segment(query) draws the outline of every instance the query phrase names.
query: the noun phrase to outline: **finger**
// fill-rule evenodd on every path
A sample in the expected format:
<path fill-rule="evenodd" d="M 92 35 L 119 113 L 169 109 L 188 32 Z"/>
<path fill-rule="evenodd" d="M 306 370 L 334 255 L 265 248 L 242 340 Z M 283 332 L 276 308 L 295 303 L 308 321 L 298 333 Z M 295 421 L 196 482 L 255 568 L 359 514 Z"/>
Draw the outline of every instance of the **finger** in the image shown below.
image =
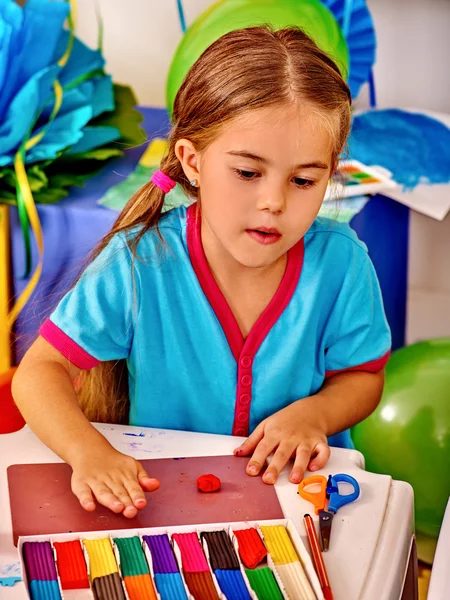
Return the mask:
<path fill-rule="evenodd" d="M 263 438 L 264 434 L 264 425 L 262 421 L 255 429 L 252 433 L 233 453 L 237 456 L 247 456 L 254 451 L 254 450 Z"/>
<path fill-rule="evenodd" d="M 138 509 L 145 507 L 147 503 L 143 490 L 139 483 L 135 480 L 129 479 L 124 481 L 124 485 L 133 505 Z"/>
<path fill-rule="evenodd" d="M 272 459 L 263 476 L 263 480 L 265 483 L 272 484 L 276 481 L 281 471 L 289 461 L 295 448 L 294 444 L 289 445 L 287 444 L 280 444 L 277 449 Z"/>
<path fill-rule="evenodd" d="M 290 475 L 290 481 L 294 483 L 299 483 L 303 478 L 305 472 L 307 468 L 309 462 L 311 458 L 312 450 L 309 446 L 303 445 L 299 445 L 296 451 L 294 465 Z"/>
<path fill-rule="evenodd" d="M 80 484 L 76 483 L 72 483 L 72 490 L 74 494 L 78 499 L 81 505 L 85 510 L 90 512 L 95 510 L 95 503 L 92 494 L 91 490 L 87 484 Z"/>
<path fill-rule="evenodd" d="M 110 485 L 112 493 L 119 499 L 123 506 L 122 511 L 123 515 L 129 518 L 133 518 L 137 513 L 137 509 L 134 505 L 130 496 L 126 488 L 125 482 L 117 482 Z"/>
<path fill-rule="evenodd" d="M 320 442 L 315 446 L 313 453 L 313 457 L 310 461 L 308 467 L 309 471 L 315 471 L 324 467 L 327 463 L 330 457 L 331 452 L 329 446 L 324 442 Z"/>
<path fill-rule="evenodd" d="M 272 453 L 278 442 L 273 439 L 271 440 L 266 437 L 264 437 L 258 444 L 248 464 L 246 469 L 248 474 L 253 476 L 258 475 L 263 467 L 265 466 L 267 457 Z"/>
<path fill-rule="evenodd" d="M 120 500 L 107 485 L 103 482 L 93 482 L 91 486 L 90 486 L 93 493 L 99 503 L 100 504 L 108 508 L 114 512 L 119 513 L 123 511 L 124 507 L 123 503 Z"/>
<path fill-rule="evenodd" d="M 160 487 L 160 483 L 157 479 L 151 478 L 138 462 L 138 472 L 137 476 L 139 484 L 144 491 L 151 492 L 156 490 Z"/>

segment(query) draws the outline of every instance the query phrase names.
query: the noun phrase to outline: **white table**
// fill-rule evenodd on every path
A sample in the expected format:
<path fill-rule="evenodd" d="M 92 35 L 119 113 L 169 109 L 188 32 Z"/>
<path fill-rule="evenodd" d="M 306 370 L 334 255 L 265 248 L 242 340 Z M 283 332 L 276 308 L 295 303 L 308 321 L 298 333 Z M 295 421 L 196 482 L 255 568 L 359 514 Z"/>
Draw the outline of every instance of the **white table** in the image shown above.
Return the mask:
<path fill-rule="evenodd" d="M 332 449 L 330 461 L 321 474 L 327 475 L 345 472 L 355 477 L 361 485 L 361 496 L 357 501 L 341 508 L 333 522 L 333 544 L 324 556 L 335 600 L 400 600 L 413 537 L 413 492 L 408 484 L 392 480 L 389 476 L 373 474 L 364 471 L 364 459 L 359 452 L 341 449 Z M 236 437 L 110 425 L 96 426 L 116 448 L 139 459 L 191 456 L 230 455 L 241 441 Z M 19 567 L 17 549 L 13 546 L 6 469 L 12 464 L 60 462 L 59 458 L 39 441 L 29 428 L 25 428 L 17 433 L 0 435 L 0 576 L 13 575 Z M 307 540 L 303 525 L 304 512 L 312 513 L 312 506 L 297 494 L 297 487 L 288 481 L 288 472 L 285 468 L 275 486 L 285 516 L 293 521 L 307 546 Z M 20 582 L 11 587 L 0 587 L 0 599 L 5 600 L 21 600 L 27 597 L 24 584 Z M 135 437 L 125 433 L 143 434 Z"/>

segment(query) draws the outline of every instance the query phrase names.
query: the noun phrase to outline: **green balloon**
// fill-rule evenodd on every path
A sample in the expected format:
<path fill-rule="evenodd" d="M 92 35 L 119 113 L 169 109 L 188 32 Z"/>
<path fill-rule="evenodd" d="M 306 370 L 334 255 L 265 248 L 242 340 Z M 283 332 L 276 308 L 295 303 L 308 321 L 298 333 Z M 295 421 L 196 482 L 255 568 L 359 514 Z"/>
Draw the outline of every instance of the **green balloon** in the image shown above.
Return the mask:
<path fill-rule="evenodd" d="M 167 81 L 166 96 L 168 109 L 171 113 L 176 94 L 189 69 L 207 47 L 224 34 L 236 29 L 269 23 L 277 29 L 292 25 L 299 26 L 314 39 L 317 44 L 335 60 L 343 72 L 348 73 L 348 49 L 340 28 L 331 11 L 318 0 L 219 0 L 195 20 L 185 33 L 172 59 Z"/>
<path fill-rule="evenodd" d="M 401 349 L 393 353 L 386 370 L 386 384 L 381 403 L 375 412 L 367 419 L 353 428 L 352 435 L 356 448 L 365 455 L 367 470 L 391 475 L 395 479 L 407 481 L 414 487 L 416 526 L 417 531 L 427 536 L 437 537 L 450 493 L 450 337 L 415 344 Z"/>

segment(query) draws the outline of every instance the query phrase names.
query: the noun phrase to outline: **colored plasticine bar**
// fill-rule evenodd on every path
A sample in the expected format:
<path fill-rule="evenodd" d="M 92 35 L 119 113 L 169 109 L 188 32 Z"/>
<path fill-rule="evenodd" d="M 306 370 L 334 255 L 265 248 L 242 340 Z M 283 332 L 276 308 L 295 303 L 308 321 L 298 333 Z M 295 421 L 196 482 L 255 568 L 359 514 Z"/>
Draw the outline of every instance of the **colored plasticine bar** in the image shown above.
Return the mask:
<path fill-rule="evenodd" d="M 172 538 L 177 544 L 181 553 L 183 571 L 186 573 L 202 572 L 209 571 L 209 567 L 205 556 L 196 533 L 173 533 Z"/>
<path fill-rule="evenodd" d="M 64 590 L 90 588 L 86 562 L 79 539 L 67 542 L 55 542 L 54 545 L 57 557 L 57 566 L 62 588 Z"/>
<path fill-rule="evenodd" d="M 61 596 L 57 580 L 30 580 L 29 587 L 30 593 L 32 600 L 61 600 Z"/>
<path fill-rule="evenodd" d="M 155 589 L 151 578 L 149 574 L 137 575 L 124 577 L 124 582 L 126 590 L 130 600 L 157 600 Z"/>
<path fill-rule="evenodd" d="M 24 542 L 22 549 L 25 562 L 27 576 L 29 581 L 36 580 L 46 581 L 57 580 L 57 575 L 52 548 L 51 547 L 50 542 Z"/>
<path fill-rule="evenodd" d="M 115 573 L 118 573 L 118 568 L 112 547 L 111 542 L 109 538 L 100 538 L 102 539 L 90 540 L 83 540 L 83 543 L 88 553 L 89 561 L 89 568 L 90 578 L 92 582 L 95 578 L 101 577 Z"/>
<path fill-rule="evenodd" d="M 168 536 L 165 534 L 161 535 L 152 535 L 150 536 L 146 535 L 142 537 L 150 550 L 152 558 L 153 569 L 154 573 L 178 573 L 179 569 Z"/>
<path fill-rule="evenodd" d="M 188 587 L 189 591 L 195 600 L 219 600 L 218 594 L 213 582 L 212 576 L 210 572 L 185 572 L 184 575 L 187 587 Z"/>
<path fill-rule="evenodd" d="M 187 596 L 180 573 L 155 573 L 154 579 L 157 590 L 162 600 L 187 600 Z"/>
<path fill-rule="evenodd" d="M 246 586 L 244 579 L 240 570 L 227 570 L 217 569 L 215 571 L 215 575 L 222 591 L 228 600 L 252 600 Z"/>
<path fill-rule="evenodd" d="M 206 541 L 211 565 L 214 571 L 218 569 L 226 570 L 235 569 L 239 570 L 240 566 L 239 561 L 230 537 L 227 532 L 222 530 L 223 531 L 202 532 L 200 538 Z"/>
<path fill-rule="evenodd" d="M 121 570 L 123 577 L 148 574 L 149 570 L 139 537 L 134 536 L 129 538 L 114 538 L 114 542 L 119 550 Z"/>
<path fill-rule="evenodd" d="M 126 600 L 121 579 L 119 573 L 118 572 L 107 575 L 98 577 L 93 580 L 92 584 L 95 600 Z"/>
<path fill-rule="evenodd" d="M 275 525 L 273 526 L 261 526 L 260 529 L 263 535 L 265 545 L 275 564 L 278 565 L 282 565 L 294 562 L 299 561 L 299 558 L 286 529 L 283 525 Z"/>
<path fill-rule="evenodd" d="M 308 580 L 300 562 L 296 560 L 296 562 L 276 566 L 276 570 L 281 581 L 287 593 L 290 598 L 297 598 L 300 600 L 316 600 L 316 596 Z"/>
<path fill-rule="evenodd" d="M 248 568 L 253 569 L 264 560 L 267 555 L 267 551 L 258 533 L 255 528 L 251 527 L 251 528 L 240 530 L 232 530 L 238 542 L 239 554 L 244 565 Z"/>
<path fill-rule="evenodd" d="M 283 600 L 283 597 L 279 588 L 276 580 L 270 568 L 266 567 L 253 570 L 246 569 L 246 575 L 254 592 L 256 593 L 258 600 Z"/>

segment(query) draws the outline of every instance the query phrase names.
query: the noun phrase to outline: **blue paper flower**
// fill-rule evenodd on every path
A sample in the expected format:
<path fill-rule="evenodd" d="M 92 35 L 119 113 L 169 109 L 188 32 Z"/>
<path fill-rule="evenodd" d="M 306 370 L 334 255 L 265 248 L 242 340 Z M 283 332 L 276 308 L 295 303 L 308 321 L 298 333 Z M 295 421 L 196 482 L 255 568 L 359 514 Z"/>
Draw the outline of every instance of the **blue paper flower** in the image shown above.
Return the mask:
<path fill-rule="evenodd" d="M 14 0 L 0 0 L 0 168 L 12 165 L 16 153 L 23 141 L 30 134 L 37 134 L 48 122 L 55 100 L 53 88 L 55 80 L 59 81 L 63 89 L 62 105 L 42 140 L 26 153 L 26 163 L 32 163 L 54 159 L 62 152 L 75 154 L 82 153 L 120 138 L 118 128 L 107 126 L 89 127 L 88 122 L 105 111 L 114 110 L 113 86 L 111 78 L 104 73 L 104 59 L 100 51 L 89 49 L 75 37 L 69 59 L 63 67 L 58 65 L 58 61 L 67 49 L 70 33 L 62 27 L 71 9 L 67 2 L 47 0 L 29 0 L 22 9 Z"/>

